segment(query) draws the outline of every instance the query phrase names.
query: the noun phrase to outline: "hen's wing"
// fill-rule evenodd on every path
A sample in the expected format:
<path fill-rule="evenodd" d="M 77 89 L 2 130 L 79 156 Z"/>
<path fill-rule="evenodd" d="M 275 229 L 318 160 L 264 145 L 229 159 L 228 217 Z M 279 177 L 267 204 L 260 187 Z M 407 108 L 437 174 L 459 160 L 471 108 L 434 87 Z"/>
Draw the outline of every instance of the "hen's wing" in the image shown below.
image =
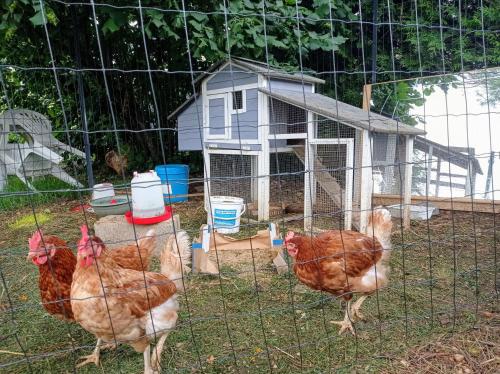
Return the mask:
<path fill-rule="evenodd" d="M 69 248 L 59 248 L 49 264 L 44 264 L 40 269 L 39 285 L 41 300 L 46 311 L 57 318 L 69 320 L 74 319 L 70 301 L 70 296 L 73 274 L 76 264 L 76 258 Z"/>
<path fill-rule="evenodd" d="M 150 261 L 155 249 L 156 241 L 155 237 L 145 237 L 138 240 L 137 245 L 135 243 L 115 249 L 109 250 L 108 255 L 115 261 L 117 265 L 123 268 L 140 271 L 149 269 Z"/>
<path fill-rule="evenodd" d="M 355 231 L 329 231 L 319 235 L 314 242 L 314 246 L 318 251 L 325 262 L 334 261 L 332 262 L 340 263 L 343 270 L 349 277 L 356 277 L 361 275 L 379 261 L 382 255 L 383 248 L 377 240 Z"/>
<path fill-rule="evenodd" d="M 118 303 L 129 310 L 132 315 L 138 318 L 142 317 L 151 309 L 163 303 L 173 296 L 176 292 L 175 284 L 162 274 L 138 271 L 127 269 L 116 269 L 115 283 L 106 285 L 105 290 L 107 297 L 115 298 Z"/>
<path fill-rule="evenodd" d="M 138 245 L 132 244 L 126 246 L 115 249 L 110 249 L 110 255 L 117 264 L 121 267 L 125 268 L 139 271 L 143 270 L 147 270 L 149 267 L 151 257 L 151 253 L 148 248 Z"/>

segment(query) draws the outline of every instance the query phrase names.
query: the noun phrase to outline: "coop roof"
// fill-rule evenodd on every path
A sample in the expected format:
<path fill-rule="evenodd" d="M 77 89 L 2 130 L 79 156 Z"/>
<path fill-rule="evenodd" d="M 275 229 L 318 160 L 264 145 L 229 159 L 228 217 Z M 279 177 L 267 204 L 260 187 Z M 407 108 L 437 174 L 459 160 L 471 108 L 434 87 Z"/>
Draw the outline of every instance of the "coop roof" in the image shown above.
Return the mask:
<path fill-rule="evenodd" d="M 249 71 L 261 74 L 267 77 L 294 81 L 298 82 L 324 84 L 324 80 L 305 74 L 296 73 L 294 74 L 289 73 L 284 70 L 277 67 L 274 67 L 265 63 L 249 59 L 244 58 L 232 57 L 231 60 L 223 60 L 213 64 L 199 76 L 194 80 L 195 85 L 222 67 L 227 63 L 231 61 L 233 66 L 237 66 Z"/>
<path fill-rule="evenodd" d="M 232 65 L 248 71 L 254 72 L 270 78 L 293 81 L 301 83 L 312 84 L 325 84 L 324 80 L 305 74 L 301 74 L 297 73 L 293 74 L 287 72 L 279 68 L 270 66 L 268 64 L 249 59 L 232 57 L 231 60 L 222 60 L 213 64 L 193 81 L 198 91 L 199 87 L 199 83 L 210 76 L 215 72 L 223 67 L 227 63 L 231 61 Z M 190 103 L 194 101 L 194 96 L 192 96 L 187 100 L 173 112 L 168 117 L 169 120 L 174 118 L 180 114 Z"/>
<path fill-rule="evenodd" d="M 402 123 L 396 120 L 381 115 L 374 112 L 367 112 L 360 108 L 351 105 L 317 93 L 279 89 L 274 89 L 270 90 L 261 88 L 260 91 L 271 97 L 287 103 L 293 105 L 351 126 L 381 133 L 389 133 L 405 135 L 424 135 L 425 131 Z"/>

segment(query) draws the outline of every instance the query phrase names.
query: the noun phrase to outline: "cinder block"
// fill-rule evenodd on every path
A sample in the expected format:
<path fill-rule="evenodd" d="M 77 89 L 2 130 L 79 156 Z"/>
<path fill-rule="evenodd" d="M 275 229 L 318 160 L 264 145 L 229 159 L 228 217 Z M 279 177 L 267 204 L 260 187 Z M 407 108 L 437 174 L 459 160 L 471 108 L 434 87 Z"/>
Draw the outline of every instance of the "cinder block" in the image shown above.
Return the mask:
<path fill-rule="evenodd" d="M 175 226 L 175 231 L 180 229 L 179 215 L 174 215 L 173 218 L 153 225 L 133 225 L 128 223 L 123 215 L 110 215 L 99 219 L 94 225 L 95 234 L 103 240 L 107 247 L 111 249 L 114 248 L 135 242 L 136 237 L 139 239 L 145 236 L 148 230 L 153 229 L 156 231 L 157 239 L 156 254 L 159 254 L 170 234 L 174 233 L 174 224 Z M 134 233 L 134 226 L 135 228 L 135 236 Z"/>

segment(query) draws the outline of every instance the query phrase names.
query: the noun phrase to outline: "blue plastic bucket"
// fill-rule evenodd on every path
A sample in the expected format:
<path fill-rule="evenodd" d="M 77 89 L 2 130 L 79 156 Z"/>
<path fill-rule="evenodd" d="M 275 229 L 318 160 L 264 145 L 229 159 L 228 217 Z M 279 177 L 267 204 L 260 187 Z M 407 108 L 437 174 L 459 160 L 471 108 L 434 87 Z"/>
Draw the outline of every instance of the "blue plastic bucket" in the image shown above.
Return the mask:
<path fill-rule="evenodd" d="M 160 178 L 162 183 L 163 194 L 165 203 L 174 203 L 187 201 L 189 197 L 187 197 L 189 185 L 189 166 L 182 164 L 169 164 L 167 165 L 159 165 L 155 167 L 155 171 Z M 176 195 L 186 195 L 179 197 Z"/>

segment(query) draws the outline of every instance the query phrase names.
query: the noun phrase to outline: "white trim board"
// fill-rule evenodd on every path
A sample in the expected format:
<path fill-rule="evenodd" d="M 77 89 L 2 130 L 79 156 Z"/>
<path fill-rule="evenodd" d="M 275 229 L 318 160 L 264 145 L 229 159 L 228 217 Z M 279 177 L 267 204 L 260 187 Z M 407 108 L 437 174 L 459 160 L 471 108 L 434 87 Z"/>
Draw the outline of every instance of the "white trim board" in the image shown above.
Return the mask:
<path fill-rule="evenodd" d="M 258 89 L 260 84 L 256 83 L 252 83 L 254 84 L 239 85 L 231 86 L 223 88 L 211 90 L 206 90 L 206 94 L 209 95 L 214 95 L 233 92 L 234 91 L 245 90 L 254 89 Z"/>
<path fill-rule="evenodd" d="M 206 99 L 207 103 L 206 112 L 207 123 L 205 137 L 206 140 L 224 140 L 231 139 L 231 116 L 228 103 L 229 99 L 228 98 L 228 93 L 223 93 L 225 94 L 206 95 Z M 210 134 L 210 100 L 216 100 L 219 99 L 223 99 L 224 104 L 224 134 Z"/>
<path fill-rule="evenodd" d="M 246 89 L 236 89 L 228 93 L 229 107 L 232 115 L 235 115 L 245 113 L 247 110 L 247 100 Z M 233 93 L 237 92 L 239 91 L 243 92 L 242 93 L 242 108 L 240 109 L 234 109 L 233 106 Z"/>

